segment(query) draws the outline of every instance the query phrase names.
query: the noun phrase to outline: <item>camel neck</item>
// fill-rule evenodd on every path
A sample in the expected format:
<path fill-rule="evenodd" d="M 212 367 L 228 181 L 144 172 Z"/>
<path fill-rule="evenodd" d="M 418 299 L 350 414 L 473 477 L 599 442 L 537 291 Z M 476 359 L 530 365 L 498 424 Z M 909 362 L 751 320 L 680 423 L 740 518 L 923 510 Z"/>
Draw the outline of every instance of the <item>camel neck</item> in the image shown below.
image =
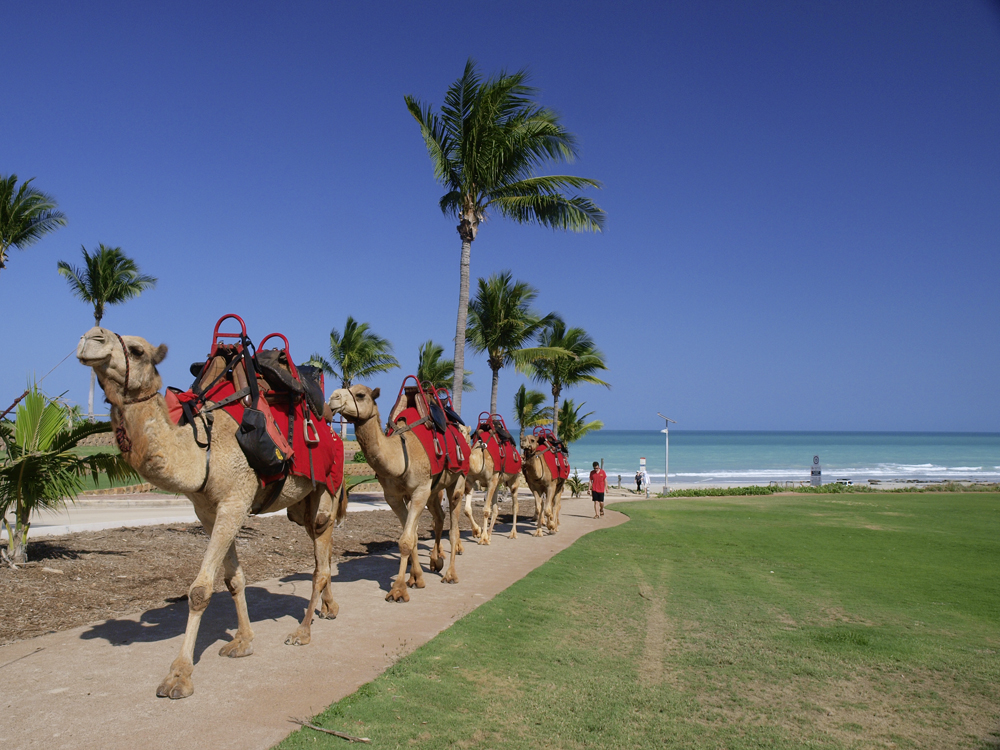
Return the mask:
<path fill-rule="evenodd" d="M 401 474 L 403 470 L 401 459 L 401 450 L 398 439 L 389 438 L 382 432 L 380 415 L 377 408 L 371 417 L 355 424 L 355 435 L 367 462 L 378 475 Z"/>
<path fill-rule="evenodd" d="M 158 393 L 152 398 L 142 402 L 112 407 L 111 414 L 112 427 L 118 436 L 120 428 L 124 428 L 128 451 L 123 453 L 126 462 L 144 478 L 161 489 L 187 494 L 199 490 L 204 479 L 204 449 L 195 442 L 193 431 L 189 425 L 177 426 L 170 420 L 164 397 Z"/>

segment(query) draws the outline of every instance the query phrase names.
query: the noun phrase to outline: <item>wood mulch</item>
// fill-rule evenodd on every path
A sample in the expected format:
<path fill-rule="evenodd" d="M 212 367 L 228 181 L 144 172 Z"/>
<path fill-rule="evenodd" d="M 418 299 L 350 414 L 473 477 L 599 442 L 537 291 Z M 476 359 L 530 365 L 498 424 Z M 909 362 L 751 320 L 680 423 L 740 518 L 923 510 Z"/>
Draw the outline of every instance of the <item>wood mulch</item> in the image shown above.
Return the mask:
<path fill-rule="evenodd" d="M 28 551 L 30 563 L 16 570 L 0 565 L 0 645 L 97 622 L 183 600 L 200 567 L 208 539 L 199 523 L 171 524 L 86 532 L 30 541 Z M 237 551 L 248 583 L 304 572 L 311 573 L 314 566 L 312 546 L 304 529 L 281 516 L 251 518 L 237 537 Z M 390 510 L 350 512 L 343 527 L 334 531 L 333 563 L 357 556 L 397 551 L 400 523 Z M 432 538 L 431 514 L 423 513 L 419 530 L 420 539 Z M 511 505 L 501 504 L 500 522 L 510 522 Z M 224 591 L 221 570 L 215 584 L 215 591 Z M 477 519 L 481 517 L 481 502 L 473 504 Z M 462 514 L 460 529 L 469 529 L 468 520 Z"/>

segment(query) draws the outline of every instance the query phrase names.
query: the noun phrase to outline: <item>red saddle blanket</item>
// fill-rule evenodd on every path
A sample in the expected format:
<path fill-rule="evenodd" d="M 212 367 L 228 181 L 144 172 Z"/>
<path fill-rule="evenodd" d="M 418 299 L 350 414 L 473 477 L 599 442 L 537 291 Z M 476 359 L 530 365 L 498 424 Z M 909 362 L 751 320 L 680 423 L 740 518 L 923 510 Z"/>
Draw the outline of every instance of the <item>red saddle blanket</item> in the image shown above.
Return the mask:
<path fill-rule="evenodd" d="M 516 474 L 521 471 L 522 459 L 514 444 L 500 441 L 497 436 L 488 431 L 477 432 L 477 438 L 483 442 L 492 459 L 496 470 L 506 474 Z"/>
<path fill-rule="evenodd" d="M 558 479 L 567 479 L 570 474 L 570 468 L 568 458 L 559 449 L 554 449 L 548 445 L 544 445 L 537 450 L 542 456 L 553 476 Z"/>
<path fill-rule="evenodd" d="M 313 479 L 319 483 L 325 483 L 331 494 L 336 494 L 343 483 L 344 471 L 344 452 L 343 441 L 329 429 L 329 425 L 316 416 L 312 417 L 315 428 L 309 432 L 310 441 L 317 436 L 319 443 L 311 446 L 306 441 L 305 402 L 300 402 L 294 409 L 293 433 L 291 443 L 293 454 L 289 473 Z M 287 437 L 289 416 L 292 411 L 291 404 L 270 404 L 272 416 L 280 432 Z M 231 381 L 224 380 L 204 394 L 206 401 L 218 402 L 235 393 L 236 389 Z M 243 418 L 244 406 L 240 401 L 221 407 L 239 424 Z M 193 400 L 195 396 L 191 390 L 177 396 L 180 401 Z M 281 479 L 283 475 L 260 478 L 264 484 Z M 172 416 L 179 422 L 181 411 Z"/>
<path fill-rule="evenodd" d="M 412 428 L 409 432 L 416 436 L 430 460 L 432 475 L 437 475 L 446 469 L 451 472 L 467 475 L 469 471 L 469 460 L 470 448 L 464 434 L 453 424 L 448 424 L 446 432 L 441 434 L 424 423 Z M 395 416 L 395 422 L 404 421 L 407 425 L 413 424 L 421 419 L 419 411 L 414 407 L 408 407 Z M 386 435 L 391 435 L 395 430 L 391 425 Z"/>

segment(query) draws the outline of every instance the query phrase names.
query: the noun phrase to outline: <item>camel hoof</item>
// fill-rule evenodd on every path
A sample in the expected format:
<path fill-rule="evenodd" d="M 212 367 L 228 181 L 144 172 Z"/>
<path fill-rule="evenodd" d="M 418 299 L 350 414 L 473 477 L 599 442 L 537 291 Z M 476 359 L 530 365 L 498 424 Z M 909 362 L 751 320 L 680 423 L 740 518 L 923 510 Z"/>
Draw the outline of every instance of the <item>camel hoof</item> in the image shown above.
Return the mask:
<path fill-rule="evenodd" d="M 157 696 L 169 698 L 173 700 L 182 699 L 190 696 L 194 693 L 193 683 L 190 677 L 175 673 L 171 673 L 160 685 L 157 690 Z"/>
<path fill-rule="evenodd" d="M 442 583 L 448 583 L 457 584 L 459 581 L 456 571 L 450 570 L 441 578 Z"/>
<path fill-rule="evenodd" d="M 425 583 L 423 578 L 415 578 L 414 576 L 410 576 L 407 581 L 407 586 L 411 588 L 425 588 Z"/>
<path fill-rule="evenodd" d="M 508 536 L 508 538 L 513 540 L 517 539 L 517 533 L 516 531 L 512 531 Z"/>
<path fill-rule="evenodd" d="M 285 639 L 285 645 L 301 646 L 308 645 L 311 641 L 311 634 L 309 630 L 300 627 Z"/>
<path fill-rule="evenodd" d="M 544 534 L 541 529 L 535 529 L 537 530 L 532 533 L 532 536 L 536 537 L 540 537 L 544 536 Z"/>
<path fill-rule="evenodd" d="M 405 602 L 409 602 L 409 593 L 404 589 L 400 589 L 392 588 L 386 596 L 386 601 Z"/>
<path fill-rule="evenodd" d="M 474 538 L 479 538 L 481 534 L 481 529 L 477 527 L 473 527 L 472 532 L 473 539 Z"/>
<path fill-rule="evenodd" d="M 478 544 L 481 545 L 486 546 L 490 545 L 490 541 L 489 537 L 484 536 L 479 539 Z"/>
<path fill-rule="evenodd" d="M 324 603 L 317 615 L 320 619 L 335 619 L 339 612 L 339 606 L 335 602 L 333 605 L 329 606 Z"/>
<path fill-rule="evenodd" d="M 458 543 L 456 546 L 456 555 L 460 555 L 464 553 L 464 547 L 460 539 Z"/>
<path fill-rule="evenodd" d="M 254 652 L 252 641 L 240 638 L 234 638 L 232 641 L 224 645 L 219 651 L 219 655 L 224 657 L 237 658 L 252 655 Z"/>
<path fill-rule="evenodd" d="M 441 558 L 431 558 L 430 562 L 430 566 L 433 572 L 437 572 L 443 569 L 444 565 L 444 561 L 443 557 Z"/>

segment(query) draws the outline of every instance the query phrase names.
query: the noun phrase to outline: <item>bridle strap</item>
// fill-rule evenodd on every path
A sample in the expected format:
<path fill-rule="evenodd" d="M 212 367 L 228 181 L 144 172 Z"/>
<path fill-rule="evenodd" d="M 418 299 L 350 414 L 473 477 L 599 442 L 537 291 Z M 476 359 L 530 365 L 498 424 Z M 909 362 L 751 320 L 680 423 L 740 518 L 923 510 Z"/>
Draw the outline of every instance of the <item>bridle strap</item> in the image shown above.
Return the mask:
<path fill-rule="evenodd" d="M 128 399 L 128 395 L 130 375 L 130 359 L 127 348 L 122 337 L 115 332 L 113 332 L 121 345 L 125 362 L 125 373 L 122 406 L 131 405 L 147 401 L 160 393 L 155 391 L 145 396 L 130 400 Z M 116 441 L 120 450 L 123 454 L 131 451 L 132 443 L 127 434 L 124 422 L 124 414 L 122 414 L 122 419 L 115 431 Z"/>
<path fill-rule="evenodd" d="M 122 405 L 130 405 L 144 402 L 158 395 L 159 391 L 155 391 L 145 396 L 130 400 L 128 399 L 128 395 L 130 375 L 130 359 L 127 348 L 122 337 L 114 331 L 113 333 L 119 341 L 122 348 L 126 367 L 125 373 L 124 386 Z"/>

